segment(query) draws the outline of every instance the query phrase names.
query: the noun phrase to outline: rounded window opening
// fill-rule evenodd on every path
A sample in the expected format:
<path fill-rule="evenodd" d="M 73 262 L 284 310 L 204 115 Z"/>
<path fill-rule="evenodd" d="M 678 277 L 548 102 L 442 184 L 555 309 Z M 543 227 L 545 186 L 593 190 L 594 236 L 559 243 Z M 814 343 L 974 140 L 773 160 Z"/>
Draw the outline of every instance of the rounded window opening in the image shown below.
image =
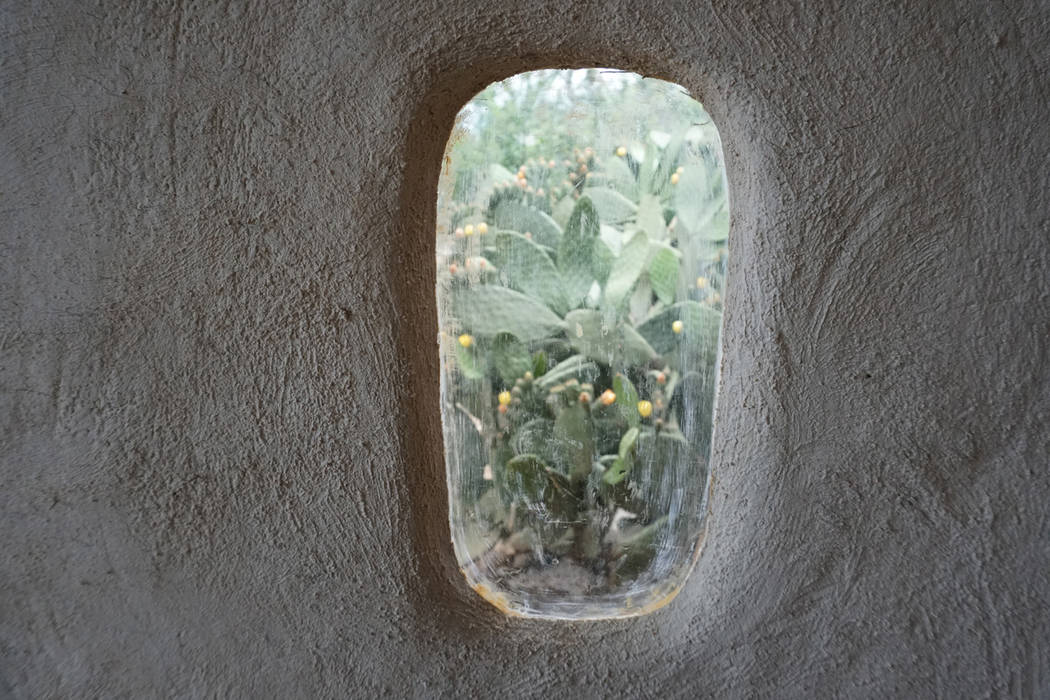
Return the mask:
<path fill-rule="evenodd" d="M 687 577 L 702 546 L 716 390 L 729 223 L 728 198 L 719 133 L 702 106 L 678 85 L 613 69 L 531 71 L 488 86 L 462 109 L 447 145 L 438 194 L 437 265 L 442 412 L 453 545 L 461 570 L 477 593 L 510 615 L 588 620 L 643 614 L 671 601 Z"/>

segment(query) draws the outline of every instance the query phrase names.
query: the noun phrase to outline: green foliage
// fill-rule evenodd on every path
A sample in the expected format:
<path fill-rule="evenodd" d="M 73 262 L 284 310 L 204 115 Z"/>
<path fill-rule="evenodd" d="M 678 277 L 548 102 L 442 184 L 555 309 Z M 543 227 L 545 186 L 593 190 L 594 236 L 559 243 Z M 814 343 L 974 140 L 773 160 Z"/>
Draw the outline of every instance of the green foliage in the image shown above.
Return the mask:
<path fill-rule="evenodd" d="M 658 299 L 665 304 L 672 304 L 675 299 L 679 273 L 679 261 L 675 251 L 668 247 L 655 245 L 656 251 L 649 264 L 649 277 L 652 288 Z"/>
<path fill-rule="evenodd" d="M 564 314 L 569 307 L 566 295 L 562 287 L 561 274 L 550 257 L 541 246 L 513 231 L 501 231 L 495 238 L 494 245 L 495 261 L 501 271 L 504 282 L 510 287 L 541 301 L 558 314 Z"/>
<path fill-rule="evenodd" d="M 451 152 L 459 168 L 445 225 L 450 232 L 474 223 L 475 230 L 439 238 L 439 283 L 448 312 L 451 363 L 458 371 L 447 389 L 452 400 L 474 419 L 456 425 L 480 436 L 484 448 L 467 456 L 477 473 L 490 468 L 492 485 L 462 494 L 468 504 L 484 502 L 485 518 L 508 536 L 528 532 L 540 534 L 550 555 L 582 558 L 614 577 L 634 576 L 648 566 L 672 509 L 667 470 L 694 480 L 705 479 L 713 410 L 728 213 L 714 132 L 699 106 L 662 131 L 649 129 L 629 143 L 600 143 L 601 121 L 574 123 L 566 117 L 577 98 L 605 103 L 609 114 L 648 117 L 635 99 L 654 89 L 644 81 L 624 81 L 619 97 L 602 96 L 591 82 L 563 86 L 570 96 L 559 102 L 540 99 L 552 82 L 536 75 L 511 87 L 489 87 L 464 118 L 485 138 L 459 140 Z M 466 346 L 453 340 L 462 334 L 470 338 Z"/>
<path fill-rule="evenodd" d="M 583 197 L 577 202 L 558 247 L 558 263 L 567 297 L 572 306 L 579 306 L 587 295 L 597 276 L 595 262 L 594 249 L 599 233 L 599 221 L 597 213 L 589 199 Z"/>
<path fill-rule="evenodd" d="M 593 429 L 588 412 L 583 405 L 576 403 L 560 409 L 555 421 L 553 433 L 553 441 L 559 467 L 563 468 L 565 473 L 575 481 L 589 474 L 593 458 L 594 441 Z"/>
<path fill-rule="evenodd" d="M 615 404 L 619 409 L 623 420 L 635 430 L 640 423 L 640 415 L 637 409 L 637 404 L 639 400 L 639 394 L 629 379 L 625 375 L 617 373 L 613 381 L 613 391 L 616 395 Z M 623 455 L 623 442 L 621 442 L 619 451 L 621 459 Z"/>
<path fill-rule="evenodd" d="M 515 380 L 531 370 L 533 363 L 526 346 L 514 336 L 509 334 L 504 334 L 494 337 L 488 356 L 496 373 L 506 386 L 512 386 Z"/>
<path fill-rule="evenodd" d="M 667 229 L 664 214 L 663 204 L 658 196 L 653 194 L 645 194 L 639 203 L 637 213 L 637 226 L 649 235 L 649 238 L 655 241 L 664 241 L 667 236 Z"/>
<path fill-rule="evenodd" d="M 452 307 L 454 314 L 467 329 L 474 334 L 494 336 L 501 333 L 508 333 L 524 341 L 539 339 L 556 332 L 563 326 L 562 320 L 542 302 L 519 292 L 496 285 L 481 285 L 457 290 L 452 297 Z"/>
<path fill-rule="evenodd" d="M 618 368 L 647 364 L 658 359 L 658 355 L 645 339 L 627 322 L 623 321 L 611 326 L 600 311 L 588 309 L 578 309 L 568 313 L 565 318 L 570 343 L 573 349 L 607 367 Z"/>
<path fill-rule="evenodd" d="M 473 380 L 481 380 L 485 375 L 485 371 L 480 359 L 474 350 L 462 346 L 457 343 L 454 347 L 458 364 L 462 374 L 466 379 Z"/>
<path fill-rule="evenodd" d="M 644 231 L 638 231 L 623 248 L 618 256 L 614 260 L 604 290 L 604 299 L 606 304 L 618 308 L 633 288 L 645 266 L 649 251 L 648 237 Z"/>
<path fill-rule="evenodd" d="M 557 247 L 562 236 L 561 228 L 549 215 L 533 206 L 517 201 L 505 200 L 500 202 L 491 209 L 490 219 L 498 228 L 523 233 L 531 233 L 533 238 L 536 242 L 549 247 Z"/>
<path fill-rule="evenodd" d="M 589 187 L 584 190 L 584 195 L 590 199 L 598 213 L 598 217 L 602 223 L 615 224 L 624 224 L 634 219 L 637 212 L 637 205 L 615 190 L 604 187 Z"/>
<path fill-rule="evenodd" d="M 633 206 L 638 197 L 638 186 L 634 174 L 623 158 L 611 158 L 605 164 L 603 181 L 607 187 L 618 192 L 625 197 L 627 202 Z M 592 182 L 596 183 L 592 177 Z"/>
<path fill-rule="evenodd" d="M 582 355 L 575 355 L 564 360 L 548 371 L 537 383 L 541 389 L 549 390 L 558 384 L 573 378 L 581 382 L 593 382 L 599 375 L 601 371 L 597 363 L 588 360 Z"/>
<path fill-rule="evenodd" d="M 714 360 L 722 315 L 716 310 L 694 301 L 683 301 L 660 311 L 638 326 L 638 331 L 656 352 L 665 358 L 669 366 L 686 371 L 698 368 Z M 680 333 L 673 332 L 676 320 L 682 323 Z"/>

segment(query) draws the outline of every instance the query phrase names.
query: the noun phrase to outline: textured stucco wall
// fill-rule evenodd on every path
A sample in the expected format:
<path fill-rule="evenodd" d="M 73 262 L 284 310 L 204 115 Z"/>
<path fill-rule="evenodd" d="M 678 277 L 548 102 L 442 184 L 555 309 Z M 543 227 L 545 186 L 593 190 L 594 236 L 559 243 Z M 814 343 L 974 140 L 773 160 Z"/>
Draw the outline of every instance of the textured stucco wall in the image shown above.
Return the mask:
<path fill-rule="evenodd" d="M 518 2 L 143 2 L 8 3 L 0 12 L 0 533 L 0 693 L 21 697 L 268 696 L 727 697 L 1050 696 L 1050 430 L 1050 281 L 1048 81 L 1050 13 L 1037 2 L 828 3 Z M 707 547 L 686 589 L 668 609 L 631 621 L 577 624 L 507 621 L 464 588 L 449 548 L 437 400 L 431 230 L 440 153 L 456 109 L 487 82 L 526 68 L 598 64 L 632 69 L 684 83 L 710 108 L 724 136 L 734 210 L 713 514 Z"/>

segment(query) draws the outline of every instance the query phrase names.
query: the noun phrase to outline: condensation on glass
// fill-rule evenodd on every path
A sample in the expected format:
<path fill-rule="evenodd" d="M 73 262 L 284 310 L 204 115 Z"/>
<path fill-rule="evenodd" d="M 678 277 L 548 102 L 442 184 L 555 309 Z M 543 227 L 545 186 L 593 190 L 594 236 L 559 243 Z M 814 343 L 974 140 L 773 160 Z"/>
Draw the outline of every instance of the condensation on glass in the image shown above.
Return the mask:
<path fill-rule="evenodd" d="M 452 539 L 459 566 L 475 591 L 510 615 L 578 619 L 639 615 L 673 599 L 695 562 L 703 540 L 729 225 L 727 191 L 718 131 L 702 107 L 677 85 L 618 70 L 532 71 L 489 86 L 462 109 L 446 149 L 438 196 L 437 255 L 441 395 Z"/>

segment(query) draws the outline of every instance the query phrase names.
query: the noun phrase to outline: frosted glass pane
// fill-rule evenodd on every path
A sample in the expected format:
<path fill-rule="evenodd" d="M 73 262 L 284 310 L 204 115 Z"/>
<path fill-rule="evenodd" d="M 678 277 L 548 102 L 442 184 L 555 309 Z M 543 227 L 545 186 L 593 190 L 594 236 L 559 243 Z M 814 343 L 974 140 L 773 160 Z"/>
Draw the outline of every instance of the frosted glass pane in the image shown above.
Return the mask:
<path fill-rule="evenodd" d="M 669 602 L 687 576 L 702 544 L 717 375 L 729 213 L 719 134 L 704 109 L 679 86 L 615 70 L 533 71 L 490 86 L 462 109 L 446 150 L 438 198 L 437 254 L 443 423 L 453 546 L 463 573 L 476 591 L 509 614 L 576 619 L 637 615 Z"/>

